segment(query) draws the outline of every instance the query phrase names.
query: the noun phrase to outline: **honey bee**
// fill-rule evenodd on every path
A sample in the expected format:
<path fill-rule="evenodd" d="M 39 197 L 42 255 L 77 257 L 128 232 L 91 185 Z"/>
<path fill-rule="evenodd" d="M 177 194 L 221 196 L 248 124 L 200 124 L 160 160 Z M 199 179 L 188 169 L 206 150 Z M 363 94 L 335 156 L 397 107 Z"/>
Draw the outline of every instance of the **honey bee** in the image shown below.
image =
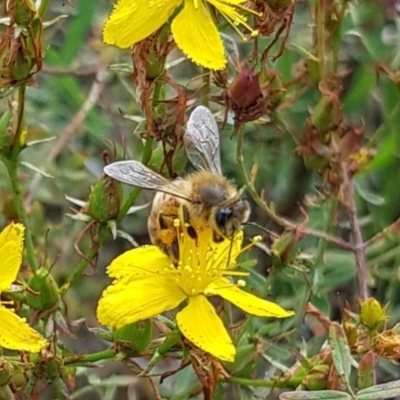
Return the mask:
<path fill-rule="evenodd" d="M 187 176 L 171 181 L 154 172 L 140 162 L 133 160 L 115 162 L 104 167 L 104 172 L 110 177 L 126 184 L 145 189 L 156 191 L 148 221 L 148 229 L 152 243 L 160 248 L 176 262 L 179 258 L 174 220 L 180 215 L 182 208 L 188 233 L 194 240 L 197 236 L 196 229 L 205 224 L 213 228 L 213 240 L 218 243 L 226 238 L 231 239 L 234 235 L 248 219 L 250 214 L 250 205 L 243 197 L 243 193 L 231 182 L 222 175 L 220 157 L 220 143 L 217 123 L 209 109 L 203 106 L 198 106 L 190 115 L 185 134 L 183 139 L 188 158 L 197 170 Z"/>

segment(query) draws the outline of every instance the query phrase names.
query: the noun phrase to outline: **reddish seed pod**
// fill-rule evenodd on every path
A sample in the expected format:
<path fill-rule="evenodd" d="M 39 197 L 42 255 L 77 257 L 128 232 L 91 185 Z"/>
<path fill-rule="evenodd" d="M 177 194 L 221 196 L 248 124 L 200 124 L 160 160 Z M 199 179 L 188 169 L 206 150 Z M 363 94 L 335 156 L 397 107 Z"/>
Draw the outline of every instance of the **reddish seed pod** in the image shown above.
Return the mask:
<path fill-rule="evenodd" d="M 256 101 L 261 98 L 262 94 L 261 87 L 259 81 L 259 74 L 256 74 L 252 68 L 248 67 L 244 67 L 235 78 L 230 85 L 228 89 L 228 96 L 233 110 L 237 109 L 242 110 L 248 109 L 258 102 Z"/>

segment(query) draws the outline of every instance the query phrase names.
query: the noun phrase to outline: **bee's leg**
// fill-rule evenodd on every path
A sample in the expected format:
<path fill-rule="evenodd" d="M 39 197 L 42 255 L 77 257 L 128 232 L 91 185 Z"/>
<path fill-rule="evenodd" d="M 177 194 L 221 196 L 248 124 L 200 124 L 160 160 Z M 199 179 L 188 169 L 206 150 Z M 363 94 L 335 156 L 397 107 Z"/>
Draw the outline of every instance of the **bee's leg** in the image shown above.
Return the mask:
<path fill-rule="evenodd" d="M 173 261 L 173 262 L 176 267 L 179 261 L 179 248 L 177 240 L 175 240 L 172 244 L 168 246 L 168 250 L 169 256 Z"/>
<path fill-rule="evenodd" d="M 185 224 L 187 224 L 187 232 L 189 236 L 197 241 L 198 236 L 196 230 L 190 225 L 190 221 L 189 212 L 187 208 L 188 207 L 183 206 L 183 216 Z"/>

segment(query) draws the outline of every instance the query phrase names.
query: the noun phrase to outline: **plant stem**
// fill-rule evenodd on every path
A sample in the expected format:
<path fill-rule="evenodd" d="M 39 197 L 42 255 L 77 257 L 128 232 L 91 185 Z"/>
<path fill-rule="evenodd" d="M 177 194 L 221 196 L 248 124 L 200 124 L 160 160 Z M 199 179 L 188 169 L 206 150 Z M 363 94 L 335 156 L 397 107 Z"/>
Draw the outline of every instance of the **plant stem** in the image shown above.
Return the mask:
<path fill-rule="evenodd" d="M 327 233 L 306 228 L 304 225 L 294 223 L 276 215 L 275 211 L 269 207 L 266 203 L 260 196 L 256 190 L 246 171 L 244 164 L 243 152 L 244 132 L 244 125 L 242 125 L 237 134 L 237 139 L 236 160 L 247 190 L 259 208 L 274 222 L 288 230 L 297 230 L 297 232 L 322 239 L 343 249 L 352 251 L 354 246 L 337 237 L 326 234 Z"/>
<path fill-rule="evenodd" d="M 322 82 L 324 82 L 326 77 L 325 62 L 325 11 L 324 7 L 325 3 L 325 0 L 317 0 L 316 9 L 316 42 L 318 58 L 319 62 L 320 80 Z"/>
<path fill-rule="evenodd" d="M 391 234 L 398 234 L 400 230 L 400 218 L 397 219 L 397 220 L 390 225 L 386 227 L 364 243 L 364 247 L 366 248 L 370 246 L 379 241 L 384 240 Z"/>
<path fill-rule="evenodd" d="M 18 172 L 19 156 L 21 149 L 21 137 L 23 129 L 23 123 L 25 107 L 25 85 L 20 85 L 18 92 L 18 99 L 17 122 L 16 130 L 14 135 L 10 160 L 4 157 L 3 161 L 8 171 L 14 195 L 14 204 L 16 213 L 20 221 L 25 227 L 25 246 L 28 260 L 30 267 L 34 270 L 38 269 L 35 253 L 34 245 L 28 223 L 23 197 L 22 188 L 18 179 Z"/>
<path fill-rule="evenodd" d="M 355 256 L 356 266 L 356 271 L 358 286 L 358 296 L 360 301 L 365 301 L 368 297 L 367 274 L 367 270 L 365 252 L 365 247 L 363 241 L 362 234 L 357 215 L 357 210 L 355 200 L 354 179 L 347 170 L 345 162 L 342 165 L 343 189 L 343 199 L 350 221 L 351 233 L 354 249 L 353 251 Z"/>
<path fill-rule="evenodd" d="M 283 380 L 274 379 L 270 380 L 260 379 L 253 379 L 234 377 L 230 377 L 228 381 L 235 384 L 243 386 L 257 387 L 280 388 L 295 388 L 301 383 L 302 379 L 301 378 L 281 379 Z"/>
<path fill-rule="evenodd" d="M 41 2 L 38 12 L 39 10 L 39 14 L 42 18 L 49 4 L 49 1 L 51 0 L 41 0 Z"/>
<path fill-rule="evenodd" d="M 98 252 L 97 248 L 92 247 L 89 251 L 85 258 L 81 260 L 81 261 L 72 273 L 68 278 L 64 284 L 60 287 L 59 292 L 60 296 L 63 296 L 70 288 L 79 278 L 85 270 L 89 262 L 90 261 L 94 259 L 98 253 Z"/>
<path fill-rule="evenodd" d="M 64 358 L 64 364 L 72 366 L 84 365 L 84 364 L 96 362 L 101 361 L 107 359 L 113 358 L 117 353 L 115 349 L 110 348 L 110 349 L 105 350 L 90 354 L 82 355 L 77 354 L 77 355 L 68 356 Z"/>

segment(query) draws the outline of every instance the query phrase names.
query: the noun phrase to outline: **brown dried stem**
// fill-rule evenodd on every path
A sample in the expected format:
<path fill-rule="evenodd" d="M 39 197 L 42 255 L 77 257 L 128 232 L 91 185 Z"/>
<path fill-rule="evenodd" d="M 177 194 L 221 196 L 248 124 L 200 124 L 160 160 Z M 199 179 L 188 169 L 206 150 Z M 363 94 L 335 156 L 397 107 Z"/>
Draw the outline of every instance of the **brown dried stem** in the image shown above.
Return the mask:
<path fill-rule="evenodd" d="M 243 179 L 244 179 L 247 190 L 255 202 L 266 215 L 273 221 L 282 227 L 288 230 L 297 230 L 298 233 L 307 236 L 311 236 L 322 239 L 343 249 L 353 251 L 354 249 L 353 245 L 346 242 L 340 238 L 318 231 L 307 228 L 304 224 L 297 224 L 277 215 L 267 204 L 262 198 L 256 190 L 251 180 L 248 175 L 244 165 L 243 149 L 244 133 L 244 126 L 242 125 L 237 134 L 238 139 L 237 144 L 236 159 Z"/>
<path fill-rule="evenodd" d="M 358 287 L 358 296 L 361 302 L 369 298 L 367 282 L 367 269 L 365 253 L 365 247 L 363 241 L 362 234 L 357 214 L 357 208 L 355 202 L 354 177 L 347 169 L 347 164 L 342 162 L 341 169 L 342 167 L 343 187 L 343 202 L 349 216 L 353 248 L 356 264 L 356 271 Z"/>

